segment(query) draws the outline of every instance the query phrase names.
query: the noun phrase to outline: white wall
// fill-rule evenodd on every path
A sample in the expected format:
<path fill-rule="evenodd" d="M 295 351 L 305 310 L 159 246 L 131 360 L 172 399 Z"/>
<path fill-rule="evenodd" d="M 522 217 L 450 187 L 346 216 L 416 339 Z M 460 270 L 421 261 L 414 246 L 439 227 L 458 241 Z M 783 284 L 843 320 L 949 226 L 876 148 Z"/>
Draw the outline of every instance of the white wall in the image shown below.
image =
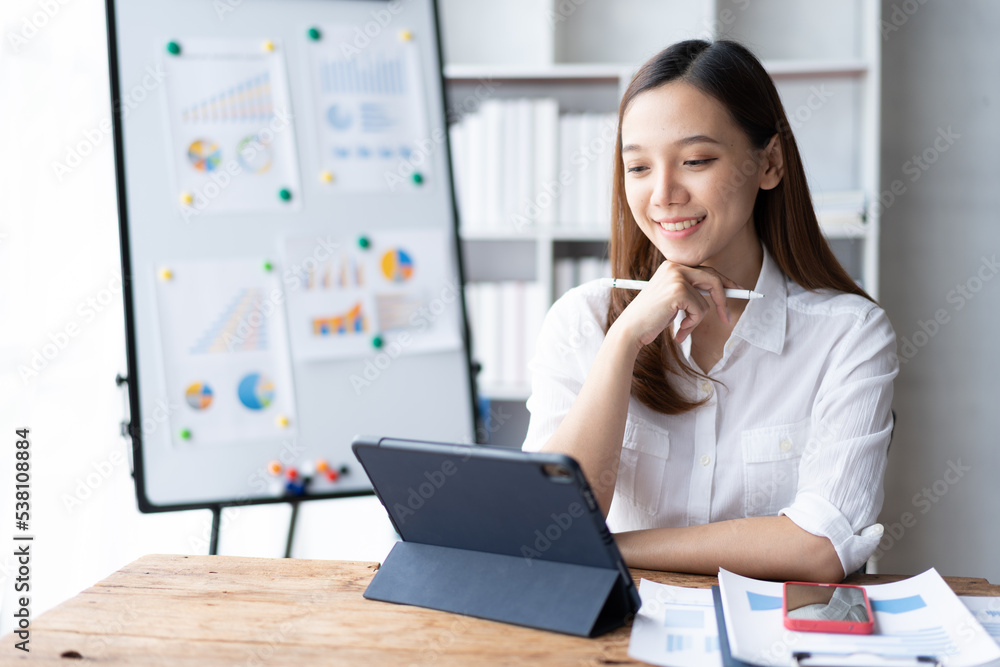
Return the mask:
<path fill-rule="evenodd" d="M 902 362 L 894 404 L 898 419 L 892 446 L 882 521 L 899 538 L 887 537 L 878 571 L 912 573 L 934 566 L 944 575 L 982 576 L 1000 584 L 1000 432 L 1000 358 L 996 344 L 1000 329 L 1000 268 L 983 263 L 1000 257 L 1000 48 L 1000 4 L 987 0 L 954 2 L 886 0 L 883 4 L 883 140 L 881 189 L 888 190 L 898 180 L 895 201 L 886 196 L 882 224 L 882 301 L 896 329 Z M 969 300 L 955 290 L 960 284 L 976 291 Z M 912 160 L 926 152 L 926 171 Z"/>
<path fill-rule="evenodd" d="M 207 511 L 146 515 L 138 514 L 125 441 L 117 433 L 124 415 L 123 398 L 113 379 L 125 369 L 118 233 L 111 138 L 100 130 L 110 117 L 104 3 L 100 0 L 65 0 L 43 3 L 57 9 L 48 16 L 39 1 L 5 0 L 0 7 L 0 127 L 3 158 L 0 162 L 0 517 L 0 635 L 11 630 L 13 587 L 13 489 L 15 428 L 31 428 L 31 454 L 32 612 L 34 617 L 146 553 L 207 553 L 210 515 Z M 305 504 L 300 511 L 295 556 L 316 558 L 382 560 L 395 538 L 390 524 L 377 500 L 371 497 Z M 224 514 L 221 554 L 282 556 L 290 509 L 285 505 L 245 508 Z M 57 175 L 54 163 L 65 163 L 70 150 L 87 154 L 66 173 Z M 37 352 L 36 372 L 27 372 Z"/>

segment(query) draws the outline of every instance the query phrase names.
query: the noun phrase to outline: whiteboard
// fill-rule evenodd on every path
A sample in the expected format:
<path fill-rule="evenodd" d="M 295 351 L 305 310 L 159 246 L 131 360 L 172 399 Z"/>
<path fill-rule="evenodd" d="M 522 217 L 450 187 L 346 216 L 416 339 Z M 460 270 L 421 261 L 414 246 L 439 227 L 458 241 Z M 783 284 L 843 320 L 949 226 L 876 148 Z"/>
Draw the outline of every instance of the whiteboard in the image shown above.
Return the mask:
<path fill-rule="evenodd" d="M 352 438 L 359 433 L 461 442 L 474 441 L 475 412 L 442 87 L 436 8 L 433 0 L 154 0 L 108 0 L 108 25 L 126 313 L 133 464 L 140 510 L 154 511 L 353 495 L 370 491 L 369 482 L 349 451 Z"/>

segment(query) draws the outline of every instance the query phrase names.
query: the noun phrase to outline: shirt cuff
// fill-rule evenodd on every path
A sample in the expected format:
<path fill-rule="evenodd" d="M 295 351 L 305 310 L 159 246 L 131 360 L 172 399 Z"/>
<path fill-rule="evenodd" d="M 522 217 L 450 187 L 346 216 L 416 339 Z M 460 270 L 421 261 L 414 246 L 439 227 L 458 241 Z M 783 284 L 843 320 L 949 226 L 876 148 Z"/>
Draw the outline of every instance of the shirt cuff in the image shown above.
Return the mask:
<path fill-rule="evenodd" d="M 809 533 L 830 539 L 840 560 L 846 576 L 858 570 L 875 551 L 883 535 L 883 526 L 877 523 L 870 525 L 856 534 L 847 518 L 836 507 L 823 497 L 813 493 L 804 492 L 797 494 L 791 506 L 780 510 L 778 514 L 787 516 L 798 526 Z"/>

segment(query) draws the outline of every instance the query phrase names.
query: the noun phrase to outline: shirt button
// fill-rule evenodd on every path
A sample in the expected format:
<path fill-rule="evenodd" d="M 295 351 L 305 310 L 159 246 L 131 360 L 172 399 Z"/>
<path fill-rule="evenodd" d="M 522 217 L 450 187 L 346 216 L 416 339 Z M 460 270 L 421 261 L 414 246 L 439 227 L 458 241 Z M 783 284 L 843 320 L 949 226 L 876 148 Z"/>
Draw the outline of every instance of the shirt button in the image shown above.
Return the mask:
<path fill-rule="evenodd" d="M 779 446 L 782 451 L 786 452 L 790 451 L 792 447 L 792 442 L 786 438 L 781 440 Z"/>
<path fill-rule="evenodd" d="M 708 455 L 702 455 L 700 458 L 700 463 L 704 466 L 708 466 L 711 461 L 711 457 Z"/>
<path fill-rule="evenodd" d="M 701 389 L 705 394 L 710 395 L 712 391 L 712 387 L 711 383 L 707 381 L 703 381 L 701 384 Z"/>

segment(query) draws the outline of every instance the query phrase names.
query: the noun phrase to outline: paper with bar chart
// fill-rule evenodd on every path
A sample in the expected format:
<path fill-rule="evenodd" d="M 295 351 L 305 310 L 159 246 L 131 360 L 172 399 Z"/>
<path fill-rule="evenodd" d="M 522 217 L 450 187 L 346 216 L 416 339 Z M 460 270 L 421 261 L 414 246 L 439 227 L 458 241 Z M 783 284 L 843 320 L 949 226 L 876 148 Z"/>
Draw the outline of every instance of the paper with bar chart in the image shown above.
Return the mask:
<path fill-rule="evenodd" d="M 171 199 L 177 203 L 181 217 L 188 223 L 202 214 L 244 211 L 297 210 L 302 207 L 290 103 L 282 42 L 240 39 L 228 40 L 183 39 L 177 41 L 179 54 L 164 54 L 166 103 L 170 129 L 170 153 L 173 163 L 174 182 L 171 187 Z"/>
<path fill-rule="evenodd" d="M 633 621 L 628 650 L 628 656 L 648 663 L 673 667 L 721 667 L 722 663 L 714 604 L 711 590 L 678 587 L 641 579 L 639 589 L 642 604 Z"/>
<path fill-rule="evenodd" d="M 457 302 L 460 290 L 446 272 L 451 263 L 446 254 L 451 246 L 442 230 L 406 231 L 375 232 L 361 237 L 341 238 L 331 236 L 289 237 L 284 243 L 285 288 L 292 355 L 296 359 L 326 359 L 368 356 L 390 348 L 395 355 L 455 349 L 461 346 Z"/>
<path fill-rule="evenodd" d="M 339 191 L 379 191 L 404 192 L 426 186 L 430 147 L 436 146 L 429 134 L 416 37 L 401 40 L 396 30 L 386 30 L 361 48 L 354 48 L 355 26 L 322 26 L 322 38 L 310 44 L 312 92 L 320 151 L 320 166 L 332 176 L 331 186 Z"/>
<path fill-rule="evenodd" d="M 179 446 L 226 443 L 266 437 L 289 437 L 295 434 L 295 407 L 278 270 L 259 259 L 161 262 L 155 267 L 157 312 L 163 358 L 164 396 L 168 409 L 173 442 Z"/>

